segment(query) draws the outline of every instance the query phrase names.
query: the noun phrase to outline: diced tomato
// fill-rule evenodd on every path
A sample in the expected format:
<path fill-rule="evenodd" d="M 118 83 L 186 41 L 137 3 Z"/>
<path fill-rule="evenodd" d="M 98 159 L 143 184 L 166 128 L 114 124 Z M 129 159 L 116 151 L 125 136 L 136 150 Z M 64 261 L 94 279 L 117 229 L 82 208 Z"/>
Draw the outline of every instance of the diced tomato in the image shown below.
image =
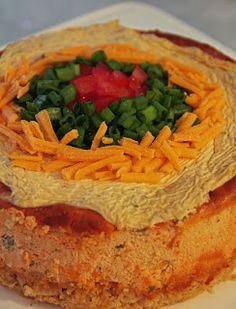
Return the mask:
<path fill-rule="evenodd" d="M 147 75 L 141 68 L 140 66 L 136 66 L 130 77 L 130 80 L 134 81 L 138 84 L 140 85 L 144 83 L 146 80 L 148 76 Z"/>
<path fill-rule="evenodd" d="M 96 103 L 96 107 L 97 111 L 100 111 L 107 107 L 111 102 L 118 101 L 124 97 L 131 98 L 146 93 L 147 89 L 145 82 L 147 78 L 146 74 L 138 65 L 134 70 L 130 77 L 129 77 L 120 71 L 112 71 L 108 66 L 103 63 L 99 63 L 96 67 L 93 67 L 85 64 L 81 64 L 81 75 L 72 81 L 78 91 L 76 101 L 82 103 L 90 101 L 94 101 Z M 72 108 L 74 103 L 73 102 L 68 105 Z"/>
<path fill-rule="evenodd" d="M 80 76 L 84 76 L 91 75 L 92 73 L 92 66 L 91 66 L 87 64 L 82 63 L 81 65 L 80 63 Z"/>
<path fill-rule="evenodd" d="M 96 86 L 96 80 L 93 75 L 89 75 L 87 76 L 79 77 L 73 80 L 72 82 L 78 90 L 79 94 L 84 95 L 89 94 L 95 92 Z"/>
<path fill-rule="evenodd" d="M 111 71 L 108 67 L 108 66 L 102 63 L 100 63 L 95 67 L 93 67 L 92 71 L 92 75 L 99 79 L 99 80 L 110 79 L 111 75 Z"/>
<path fill-rule="evenodd" d="M 97 97 L 95 100 L 96 104 L 96 108 L 97 112 L 99 112 L 103 110 L 104 109 L 109 106 L 109 104 L 115 101 L 119 100 L 119 98 L 115 97 L 110 97 L 107 96 L 103 97 Z"/>
<path fill-rule="evenodd" d="M 114 83 L 117 85 L 124 87 L 128 87 L 129 85 L 129 79 L 125 74 L 120 71 L 113 71 L 112 74 L 112 78 Z"/>
<path fill-rule="evenodd" d="M 115 96 L 119 96 L 119 91 L 120 91 L 119 87 L 110 81 L 103 80 L 99 80 L 98 84 L 97 85 L 97 92 L 98 96 Z"/>

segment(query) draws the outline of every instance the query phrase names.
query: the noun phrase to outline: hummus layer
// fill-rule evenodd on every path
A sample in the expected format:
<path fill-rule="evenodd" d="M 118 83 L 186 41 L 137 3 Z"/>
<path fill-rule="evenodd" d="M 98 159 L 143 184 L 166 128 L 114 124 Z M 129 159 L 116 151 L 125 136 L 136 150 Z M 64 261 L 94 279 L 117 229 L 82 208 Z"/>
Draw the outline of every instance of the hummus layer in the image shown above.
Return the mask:
<path fill-rule="evenodd" d="M 196 160 L 189 162 L 179 174 L 163 178 L 160 185 L 132 184 L 127 184 L 116 182 L 102 182 L 87 180 L 77 182 L 61 180 L 57 174 L 48 174 L 25 171 L 21 169 L 10 167 L 9 160 L 4 154 L 4 148 L 2 144 L 0 158 L 0 180 L 12 189 L 12 201 L 17 205 L 23 207 L 35 207 L 58 203 L 63 203 L 82 208 L 93 209 L 102 215 L 105 219 L 119 227 L 136 228 L 143 228 L 156 223 L 173 219 L 180 220 L 189 214 L 194 212 L 197 207 L 208 200 L 208 193 L 232 178 L 236 173 L 236 149 L 235 145 L 236 125 L 236 91 L 234 87 L 236 80 L 236 65 L 214 59 L 195 48 L 180 48 L 166 40 L 158 38 L 152 35 L 140 35 L 135 31 L 124 28 L 115 22 L 104 25 L 94 26 L 83 29 L 68 29 L 60 32 L 43 35 L 37 38 L 32 38 L 12 45 L 7 48 L 0 60 L 0 67 L 1 73 L 11 63 L 25 55 L 32 59 L 36 58 L 47 52 L 56 51 L 60 48 L 72 46 L 71 41 L 76 46 L 85 44 L 93 46 L 110 43 L 128 43 L 143 50 L 155 52 L 159 58 L 167 56 L 201 70 L 208 77 L 210 81 L 219 83 L 225 90 L 227 105 L 224 112 L 227 120 L 224 133 L 202 151 Z M 33 47 L 28 51 L 29 43 Z"/>

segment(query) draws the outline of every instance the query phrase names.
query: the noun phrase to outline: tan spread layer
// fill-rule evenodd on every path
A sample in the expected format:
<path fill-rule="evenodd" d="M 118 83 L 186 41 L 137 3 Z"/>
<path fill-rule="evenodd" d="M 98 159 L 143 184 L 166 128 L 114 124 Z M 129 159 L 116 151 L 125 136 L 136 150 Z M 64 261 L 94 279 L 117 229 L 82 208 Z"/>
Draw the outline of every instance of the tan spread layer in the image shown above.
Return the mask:
<path fill-rule="evenodd" d="M 0 180 L 11 187 L 13 191 L 12 196 L 14 203 L 23 207 L 40 206 L 60 202 L 74 205 L 80 207 L 94 209 L 104 216 L 107 220 L 115 224 L 119 227 L 138 228 L 151 225 L 155 223 L 172 219 L 181 219 L 208 199 L 208 192 L 221 185 L 236 174 L 236 152 L 235 148 L 236 118 L 236 107 L 235 103 L 236 93 L 234 86 L 236 82 L 236 65 L 214 59 L 195 48 L 179 48 L 168 41 L 151 35 L 142 36 L 135 31 L 121 27 L 115 22 L 104 25 L 94 26 L 83 29 L 69 29 L 56 33 L 44 35 L 14 44 L 6 49 L 0 61 L 0 72 L 3 72 L 10 62 L 20 60 L 23 55 L 27 55 L 31 59 L 36 58 L 47 52 L 56 51 L 60 48 L 71 46 L 71 42 L 76 46 L 84 44 L 94 46 L 107 43 L 128 43 L 138 48 L 154 52 L 160 57 L 167 56 L 200 69 L 207 75 L 212 82 L 221 83 L 227 95 L 227 107 L 224 115 L 228 121 L 225 131 L 222 135 L 204 149 L 199 157 L 188 165 L 181 173 L 163 180 L 161 185 L 154 186 L 142 184 L 126 184 L 110 182 L 99 183 L 89 180 L 78 182 L 65 182 L 55 175 L 29 172 L 16 168 L 9 168 L 9 162 L 2 152 L 0 162 Z"/>

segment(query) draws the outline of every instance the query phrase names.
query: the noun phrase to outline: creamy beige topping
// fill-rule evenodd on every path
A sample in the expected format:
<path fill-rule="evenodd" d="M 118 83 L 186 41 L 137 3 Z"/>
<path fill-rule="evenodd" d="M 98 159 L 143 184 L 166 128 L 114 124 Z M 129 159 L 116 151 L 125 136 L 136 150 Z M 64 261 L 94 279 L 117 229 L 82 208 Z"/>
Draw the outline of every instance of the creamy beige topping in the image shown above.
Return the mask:
<path fill-rule="evenodd" d="M 47 52 L 56 51 L 64 47 L 75 46 L 84 45 L 84 44 L 93 46 L 108 43 L 116 42 L 128 43 L 144 50 L 155 52 L 159 57 L 166 56 L 200 69 L 209 77 L 210 81 L 220 83 L 225 90 L 227 105 L 224 112 L 227 122 L 224 133 L 202 150 L 197 159 L 183 162 L 184 168 L 181 173 L 165 177 L 159 185 L 135 184 L 128 184 L 111 181 L 102 182 L 90 180 L 77 181 L 63 181 L 59 175 L 26 171 L 19 168 L 12 168 L 2 146 L 0 153 L 0 181 L 12 188 L 12 202 L 21 207 L 35 207 L 58 203 L 64 203 L 83 208 L 93 209 L 101 214 L 106 219 L 119 227 L 136 228 L 142 228 L 156 223 L 173 219 L 181 220 L 190 213 L 194 212 L 197 207 L 208 200 L 208 193 L 232 178 L 236 173 L 236 65 L 214 59 L 195 48 L 179 48 L 167 40 L 150 35 L 142 36 L 132 30 L 121 27 L 117 22 L 95 26 L 83 29 L 68 29 L 57 33 L 41 35 L 37 38 L 33 38 L 10 45 L 0 60 L 0 74 L 11 63 L 17 61 L 25 54 L 31 59 L 36 58 Z"/>

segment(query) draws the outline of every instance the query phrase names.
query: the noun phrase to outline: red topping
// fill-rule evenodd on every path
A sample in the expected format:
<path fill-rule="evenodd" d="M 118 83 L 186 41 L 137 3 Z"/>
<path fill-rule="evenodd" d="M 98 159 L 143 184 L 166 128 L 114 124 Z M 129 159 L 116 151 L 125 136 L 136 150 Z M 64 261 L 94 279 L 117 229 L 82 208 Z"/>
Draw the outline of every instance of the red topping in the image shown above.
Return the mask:
<path fill-rule="evenodd" d="M 106 65 L 100 62 L 96 67 L 92 67 L 88 65 L 84 64 L 81 65 L 81 76 L 72 81 L 78 91 L 78 96 L 77 98 L 80 103 L 91 101 L 94 101 L 96 104 L 97 111 L 100 111 L 107 107 L 111 102 L 118 101 L 124 97 L 130 98 L 134 97 L 138 95 L 145 94 L 147 89 L 145 83 L 147 78 L 147 74 L 137 65 L 130 77 L 126 75 L 120 71 L 113 71 Z"/>

